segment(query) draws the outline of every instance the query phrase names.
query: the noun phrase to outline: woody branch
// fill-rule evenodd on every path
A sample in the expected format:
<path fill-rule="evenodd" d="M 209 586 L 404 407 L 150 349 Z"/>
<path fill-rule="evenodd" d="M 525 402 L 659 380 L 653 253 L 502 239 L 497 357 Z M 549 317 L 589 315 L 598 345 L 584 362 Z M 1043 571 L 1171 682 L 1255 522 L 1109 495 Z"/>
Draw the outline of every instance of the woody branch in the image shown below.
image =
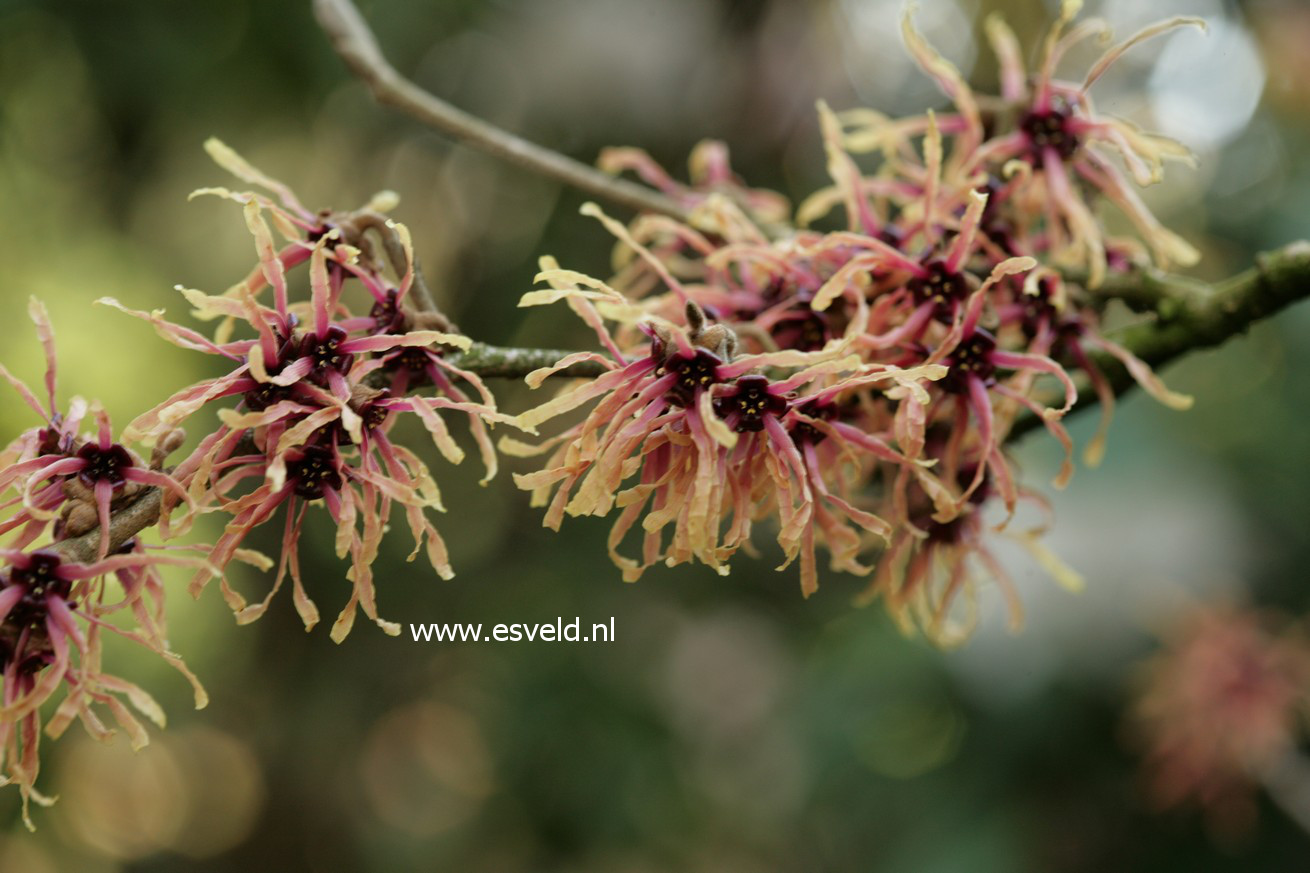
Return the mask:
<path fill-rule="evenodd" d="M 1217 346 L 1291 304 L 1310 297 L 1310 242 L 1302 241 L 1257 258 L 1255 267 L 1214 285 L 1160 273 L 1143 272 L 1110 280 L 1101 293 L 1121 299 L 1151 320 L 1129 329 L 1121 339 L 1124 346 L 1155 368 L 1193 351 Z M 560 350 L 499 347 L 476 343 L 458 358 L 459 366 L 482 376 L 516 378 L 562 359 L 568 352 Z M 160 496 L 156 489 L 146 490 L 135 502 L 115 511 L 111 523 L 111 548 L 116 548 L 159 520 Z M 56 547 L 70 560 L 93 561 L 100 540 L 97 528 L 77 538 L 60 542 Z M 1119 362 L 1107 356 L 1098 361 L 1118 395 L 1136 384 Z M 583 362 L 559 374 L 570 377 L 594 377 L 601 372 L 598 364 Z M 1010 434 L 1012 439 L 1041 424 L 1033 418 L 1018 421 Z M 1085 392 L 1076 410 L 1095 406 L 1095 396 Z"/>
<path fill-rule="evenodd" d="M 1252 268 L 1214 285 L 1149 269 L 1110 278 L 1096 293 L 1103 300 L 1117 299 L 1148 318 L 1117 337 L 1120 344 L 1153 367 L 1160 367 L 1193 351 L 1217 346 L 1291 304 L 1310 297 L 1310 242 L 1301 241 L 1258 257 Z M 315 13 L 337 52 L 380 102 L 393 107 L 423 123 L 493 155 L 622 207 L 686 218 L 685 211 L 676 202 L 650 189 L 613 177 L 495 127 L 448 104 L 401 76 L 385 59 L 372 32 L 350 0 L 314 0 Z M 484 377 L 520 378 L 569 354 L 566 350 L 504 347 L 475 343 L 465 352 L 452 354 L 453 364 Z M 110 549 L 116 549 L 158 522 L 162 496 L 151 487 L 130 503 L 116 509 L 111 519 Z M 69 560 L 93 561 L 100 541 L 98 528 L 54 546 Z M 1105 355 L 1096 358 L 1117 395 L 1130 390 L 1136 383 L 1120 362 Z M 561 377 L 589 378 L 603 372 L 596 362 L 582 362 L 556 374 Z M 1019 419 L 1008 435 L 1012 440 L 1041 425 L 1035 417 Z M 1075 410 L 1096 406 L 1096 395 L 1085 391 Z M 429 296 L 419 295 L 415 303 L 424 311 L 436 312 Z"/>

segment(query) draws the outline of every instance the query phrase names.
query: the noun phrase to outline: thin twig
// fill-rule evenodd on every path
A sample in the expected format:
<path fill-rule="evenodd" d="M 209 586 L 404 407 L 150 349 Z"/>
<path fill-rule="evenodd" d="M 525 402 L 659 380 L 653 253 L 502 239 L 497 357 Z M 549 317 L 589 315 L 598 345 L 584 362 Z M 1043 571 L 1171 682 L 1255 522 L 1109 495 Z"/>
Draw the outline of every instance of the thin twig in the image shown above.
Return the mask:
<path fill-rule="evenodd" d="M 349 224 L 351 232 L 358 237 L 352 244 L 364 242 L 364 235 L 371 230 L 378 234 L 388 260 L 399 277 L 408 271 L 412 272 L 412 282 L 409 291 L 409 298 L 417 309 L 441 316 L 440 310 L 426 282 L 416 253 L 412 253 L 413 263 L 409 265 L 405 249 L 392 221 L 385 216 L 370 210 L 359 210 L 344 217 L 342 224 Z M 453 324 L 449 324 L 439 329 L 452 330 Z"/>
<path fill-rule="evenodd" d="M 351 0 L 313 0 L 317 20 L 352 73 L 368 87 L 378 102 L 395 108 L 428 126 L 465 142 L 490 154 L 547 177 L 553 178 L 596 197 L 633 210 L 660 213 L 685 220 L 687 211 L 669 197 L 648 188 L 611 176 L 557 152 L 544 148 L 467 113 L 436 97 L 404 77 L 386 60 L 373 33 Z"/>
<path fill-rule="evenodd" d="M 1190 351 L 1216 346 L 1295 302 L 1310 298 L 1310 242 L 1300 242 L 1257 258 L 1257 266 L 1214 286 L 1164 274 L 1146 273 L 1121 277 L 1104 286 L 1101 293 L 1124 299 L 1155 314 L 1154 322 L 1132 328 L 1120 342 L 1150 365 L 1159 367 Z M 484 377 L 520 378 L 537 369 L 552 365 L 569 353 L 562 350 L 499 347 L 476 343 L 467 351 L 452 358 L 452 363 Z M 161 498 L 157 489 L 148 489 L 138 500 L 114 513 L 110 539 L 111 551 L 120 547 L 133 536 L 157 522 Z M 99 546 L 98 528 L 53 546 L 71 560 L 93 561 Z M 1130 390 L 1136 383 L 1118 361 L 1103 355 L 1098 361 L 1118 395 Z M 562 377 L 583 378 L 598 376 L 604 369 L 596 362 L 581 362 L 555 375 Z M 1037 418 L 1021 418 L 1008 435 L 1012 440 L 1041 425 Z M 1086 394 L 1074 410 L 1095 406 L 1095 394 Z"/>
<path fill-rule="evenodd" d="M 508 348 L 475 343 L 470 349 L 451 358 L 453 364 L 484 377 L 521 378 L 531 371 L 552 365 L 571 353 L 564 350 Z M 114 509 L 111 519 L 109 553 L 114 553 L 140 532 L 158 523 L 161 509 L 161 494 L 158 488 L 151 487 L 143 490 L 133 502 Z M 69 562 L 88 563 L 98 559 L 100 544 L 100 530 L 99 526 L 83 534 L 57 542 L 50 547 Z M 598 362 L 584 361 L 573 365 L 554 375 L 564 378 L 593 378 L 605 371 Z"/>

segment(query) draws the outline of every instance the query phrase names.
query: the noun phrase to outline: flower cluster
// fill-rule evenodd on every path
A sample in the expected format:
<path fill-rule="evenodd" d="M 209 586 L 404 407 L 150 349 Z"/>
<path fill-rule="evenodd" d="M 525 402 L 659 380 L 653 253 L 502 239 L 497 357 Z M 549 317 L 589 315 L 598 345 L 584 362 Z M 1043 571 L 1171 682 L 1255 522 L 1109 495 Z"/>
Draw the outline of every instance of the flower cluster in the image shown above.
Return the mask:
<path fill-rule="evenodd" d="M 538 279 L 551 287 L 525 295 L 522 306 L 564 301 L 597 332 L 605 353 L 575 355 L 529 377 L 531 385 L 580 360 L 601 361 L 605 374 L 519 417 L 530 428 L 596 400 L 585 420 L 539 446 L 505 438 L 501 449 L 519 455 L 550 452 L 545 469 L 515 478 L 546 510 L 545 525 L 558 527 L 564 515 L 617 515 L 610 537 L 612 558 L 630 581 L 654 563 L 701 562 L 726 573 L 730 557 L 749 546 L 752 522 L 771 518 L 785 566 L 799 558 L 803 593 L 817 589 L 816 545 L 825 546 L 832 569 L 873 577 L 865 597 L 882 597 L 900 623 L 949 644 L 969 632 L 977 583 L 990 577 L 1002 586 L 1017 624 L 1020 606 L 984 535 L 993 529 L 1020 542 L 1063 584 L 1081 583 L 1037 539 L 1042 528 L 1015 530 L 1008 524 L 1024 502 L 1044 511 L 1042 498 L 1019 485 L 1004 443 L 1024 417 L 1042 424 L 1066 449 L 1057 488 L 1072 475 L 1072 443 L 1060 420 L 1078 400 L 1073 374 L 1081 370 L 1104 404 L 1106 419 L 1084 457 L 1099 460 L 1113 395 L 1096 356 L 1117 358 L 1149 393 L 1180 409 L 1191 401 L 1168 391 L 1142 362 L 1100 334 L 1093 290 L 1109 272 L 1132 269 L 1152 254 L 1158 263 L 1191 263 L 1196 253 L 1155 221 L 1105 152 L 1116 151 L 1139 184 L 1158 180 L 1165 159 L 1190 159 L 1186 149 L 1094 112 L 1088 89 L 1131 45 L 1193 20 L 1165 21 L 1110 49 L 1077 86 L 1055 79 L 1056 66 L 1070 46 L 1102 30 L 1096 22 L 1069 28 L 1079 3 L 1067 2 L 1043 46 L 1037 73 L 1025 76 L 1013 35 L 999 18 L 987 26 L 1003 68 L 1003 93 L 990 100 L 976 96 L 956 68 L 924 41 L 907 12 L 903 33 L 913 57 L 955 103 L 955 112 L 894 120 L 865 109 L 840 115 L 818 105 L 832 184 L 804 200 L 790 224 L 776 194 L 746 188 L 729 168 L 722 145 L 705 144 L 692 155 L 692 185 L 678 184 L 641 152 L 625 148 L 603 156 L 608 169 L 634 171 L 688 209 L 687 222 L 645 214 L 626 226 L 587 206 L 617 239 L 616 273 L 607 283 L 562 269 L 547 258 Z M 1102 198 L 1126 211 L 1146 243 L 1110 237 L 1094 215 Z M 641 557 L 628 557 L 620 546 L 640 522 Z M 863 152 L 879 155 L 872 168 L 856 160 Z"/>
<path fill-rule="evenodd" d="M 1143 749 L 1151 794 L 1157 806 L 1168 808 L 1190 801 L 1204 810 L 1213 828 L 1235 835 L 1250 828 L 1256 815 L 1255 786 L 1270 780 L 1295 752 L 1310 714 L 1310 643 L 1303 631 L 1269 614 L 1229 606 L 1193 607 L 1175 629 L 1165 649 L 1144 666 L 1133 715 L 1133 731 Z"/>
<path fill-rule="evenodd" d="M 467 421 L 491 479 L 497 460 L 487 427 L 506 418 L 495 411 L 494 399 L 477 375 L 458 366 L 456 355 L 471 345 L 435 308 L 416 268 L 408 231 L 376 211 L 395 198 L 385 195 L 354 213 L 308 212 L 286 187 L 259 172 L 219 142 L 206 145 L 219 164 L 277 198 L 219 188 L 202 190 L 240 202 L 259 262 L 248 277 L 219 296 L 180 288 L 200 319 L 219 319 L 214 337 L 165 320 L 162 313 L 131 310 L 109 297 L 100 302 L 145 320 L 173 344 L 219 357 L 230 365 L 226 373 L 181 390 L 134 420 L 117 440 L 105 410 L 76 397 L 63 412 L 57 407 L 53 329 L 39 301 L 29 307 L 47 358 L 45 401 L 0 365 L 2 375 L 42 420 L 0 451 L 0 645 L 4 700 L 0 710 L 0 767 L 28 801 L 49 802 L 36 788 L 40 734 L 57 737 L 77 718 L 98 738 L 111 734 L 95 710 L 104 707 L 139 747 L 147 734 L 127 704 L 162 726 L 164 713 L 144 690 L 101 669 L 101 637 L 114 632 L 158 653 L 193 682 L 198 707 L 206 703 L 204 691 L 167 642 L 162 564 L 191 568 L 195 596 L 215 577 L 241 624 L 257 619 L 290 575 L 297 609 L 307 629 L 318 621 L 318 610 L 301 578 L 297 547 L 308 506 L 321 503 L 335 523 L 337 554 L 350 559 L 351 592 L 330 633 L 338 643 L 349 633 L 359 610 L 393 636 L 400 627 L 378 616 L 372 568 L 393 512 L 403 513 L 416 542 L 411 560 L 423 551 L 440 577 L 453 576 L 447 549 L 425 510 L 444 510 L 437 485 L 419 455 L 389 437 L 398 414 L 411 413 L 423 424 L 443 457 L 457 464 L 465 455 L 443 418 L 452 412 Z M 135 534 L 155 524 L 165 540 L 186 532 L 198 515 L 216 513 L 227 520 L 222 535 L 209 546 L 148 546 Z M 233 560 L 276 571 L 268 595 L 251 604 L 230 585 L 225 573 Z M 277 562 L 244 546 L 250 533 L 271 520 L 284 509 L 282 549 Z M 182 427 L 217 405 L 217 421 L 182 460 L 167 470 L 164 462 L 187 442 Z M 293 302 L 288 271 L 307 264 L 308 300 Z M 42 707 L 62 689 L 67 693 L 42 727 Z M 354 315 L 346 298 L 355 292 L 365 308 Z M 151 446 L 148 462 L 130 446 Z M 269 220 L 287 242 L 276 246 Z"/>
<path fill-rule="evenodd" d="M 457 464 L 464 456 L 441 415 L 453 411 L 467 419 L 491 479 L 497 468 L 487 424 L 503 419 L 479 376 L 456 366 L 450 354 L 471 345 L 439 312 L 410 305 L 419 280 L 408 230 L 374 210 L 384 198 L 354 213 L 309 212 L 283 184 L 266 177 L 221 143 L 212 139 L 206 146 L 215 160 L 243 181 L 274 193 L 278 199 L 220 188 L 201 189 L 240 203 L 260 261 L 249 276 L 220 296 L 180 288 L 199 318 L 220 320 L 214 339 L 165 320 L 162 313 L 131 310 L 111 298 L 100 301 L 149 322 L 170 343 L 225 358 L 230 368 L 226 374 L 183 389 L 131 422 L 130 437 L 150 443 L 209 406 L 218 405 L 220 422 L 173 471 L 198 512 L 220 511 L 229 521 L 209 554 L 209 564 L 221 574 L 251 532 L 284 508 L 282 551 L 270 592 L 253 604 L 222 578 L 222 594 L 242 624 L 261 617 L 289 574 L 296 607 L 307 630 L 317 623 L 320 615 L 301 578 L 296 547 L 308 506 L 323 504 L 335 525 L 338 557 L 349 557 L 352 591 L 330 632 L 336 642 L 348 635 L 359 609 L 389 634 L 399 634 L 399 626 L 378 616 L 372 567 L 393 510 L 403 512 L 416 543 L 411 559 L 424 550 L 434 570 L 445 579 L 453 576 L 446 546 L 424 510 L 444 510 L 436 482 L 417 455 L 388 437 L 398 414 L 411 413 L 426 427 L 443 457 Z M 292 302 L 287 271 L 308 264 L 309 301 Z M 368 311 L 353 315 L 346 298 L 352 284 L 359 286 Z M 198 571 L 191 590 L 198 595 L 211 576 Z M 436 389 L 431 397 L 412 393 L 423 382 Z M 267 216 L 286 242 L 278 249 Z M 479 394 L 474 402 L 457 383 L 463 381 Z M 384 260 L 368 235 L 378 233 Z M 165 496 L 163 517 L 168 517 L 173 498 Z"/>
<path fill-rule="evenodd" d="M 45 402 L 1 365 L 1 375 L 37 413 L 43 424 L 24 431 L 0 453 L 0 536 L 7 538 L 0 550 L 0 675 L 3 679 L 3 702 L 0 708 L 0 765 L 4 780 L 20 787 L 26 820 L 29 801 L 48 804 L 51 800 L 36 789 L 41 734 L 56 738 L 77 718 L 91 734 L 103 739 L 112 733 L 96 710 L 102 706 L 138 748 L 148 741 L 133 709 L 162 726 L 163 711 L 142 688 L 101 670 L 101 647 L 104 633 L 118 634 L 162 656 L 192 682 L 197 708 L 206 705 L 205 691 L 169 645 L 164 617 L 164 589 L 158 566 L 172 563 L 210 572 L 204 558 L 170 549 L 148 548 L 137 538 L 111 539 L 110 512 L 142 499 L 147 489 L 158 489 L 190 504 L 183 486 L 161 469 L 165 457 L 181 442 L 180 430 L 165 435 L 149 463 L 114 439 L 107 414 L 74 397 L 65 413 L 57 408 L 54 334 L 44 307 L 35 299 L 28 308 L 46 353 Z M 63 690 L 63 698 L 43 727 L 42 708 Z M 95 423 L 94 433 L 80 432 L 89 415 Z"/>
<path fill-rule="evenodd" d="M 1056 579 L 1073 588 L 1081 580 L 1013 519 L 1025 503 L 1046 515 L 1043 497 L 1022 485 L 1005 448 L 1016 427 L 1042 424 L 1066 450 L 1056 486 L 1070 479 L 1074 447 L 1060 420 L 1077 402 L 1080 372 L 1106 410 L 1085 459 L 1100 459 L 1114 394 L 1097 361 L 1116 358 L 1147 391 L 1175 408 L 1191 401 L 1166 389 L 1144 363 L 1101 334 L 1094 290 L 1108 275 L 1146 262 L 1190 264 L 1196 253 L 1152 218 L 1131 185 L 1156 182 L 1167 159 L 1189 160 L 1186 149 L 1094 111 L 1088 90 L 1124 50 L 1192 19 L 1165 21 L 1110 49 L 1078 85 L 1054 78 L 1061 56 L 1101 28 L 1071 23 L 1079 3 L 1066 0 L 1031 77 L 1024 74 L 1013 34 L 996 18 L 987 27 L 1002 66 L 1002 95 L 983 101 L 905 19 L 904 36 L 915 59 L 955 103 L 955 112 L 894 120 L 866 110 L 839 115 L 818 106 L 831 183 L 792 211 L 780 194 L 747 187 L 730 169 L 725 146 L 708 142 L 692 153 L 691 184 L 678 183 L 638 149 L 607 150 L 601 164 L 612 172 L 634 172 L 687 212 L 687 221 L 646 213 L 625 226 L 590 204 L 584 208 L 617 238 L 615 275 L 607 282 L 565 269 L 548 257 L 522 307 L 564 302 L 594 331 L 602 352 L 581 351 L 527 375 L 533 388 L 581 363 L 601 374 L 520 415 L 506 416 L 471 365 L 473 345 L 436 307 L 419 271 L 407 229 L 383 215 L 396 198 L 384 193 L 357 211 L 307 210 L 290 190 L 212 139 L 210 156 L 254 191 L 199 190 L 239 204 L 257 256 L 247 277 L 219 295 L 178 288 L 207 333 L 105 298 L 101 302 L 149 323 L 167 342 L 217 358 L 226 372 L 182 389 L 136 418 L 117 437 L 104 409 L 78 398 L 57 407 L 53 331 L 39 302 L 29 308 L 47 357 L 44 400 L 1 366 L 0 372 L 42 421 L 0 451 L 0 769 L 28 801 L 49 802 L 36 788 L 40 734 L 58 736 L 76 718 L 95 736 L 107 736 L 102 709 L 140 746 L 147 738 L 131 708 L 162 725 L 161 708 L 140 688 L 101 669 L 101 638 L 114 632 L 162 656 L 192 682 L 199 707 L 205 693 L 168 643 L 161 564 L 189 568 L 195 596 L 215 579 L 240 624 L 262 616 L 286 581 L 306 630 L 320 620 L 300 569 L 298 545 L 311 505 L 327 510 L 351 589 L 330 633 L 340 643 L 361 612 L 390 635 L 401 629 L 379 615 L 373 567 L 394 514 L 403 514 L 415 544 L 441 578 L 454 575 L 446 546 L 427 512 L 445 510 L 437 483 L 418 454 L 392 438 L 401 414 L 413 415 L 448 462 L 465 458 L 447 419 L 465 423 L 491 480 L 498 466 L 489 427 L 505 422 L 529 434 L 559 416 L 581 417 L 538 445 L 505 436 L 499 450 L 515 457 L 546 455 L 543 469 L 514 477 L 556 529 L 566 515 L 614 516 L 608 552 L 627 581 L 655 566 L 699 562 L 725 574 L 738 552 L 756 553 L 756 524 L 768 530 L 807 596 L 819 588 L 821 552 L 833 570 L 870 578 L 864 598 L 881 598 L 899 623 L 948 645 L 970 631 L 979 583 L 997 581 L 1017 624 L 1022 610 L 989 543 L 992 532 L 1019 541 Z M 213 544 L 148 546 L 137 534 L 155 524 L 166 541 L 211 514 L 225 525 Z M 274 572 L 267 594 L 252 603 L 226 577 L 233 560 Z M 1099 200 L 1118 206 L 1138 229 L 1138 240 L 1109 236 L 1096 217 Z M 247 548 L 248 538 L 280 516 L 282 542 L 276 560 Z M 200 439 L 173 467 L 165 463 L 186 444 L 185 423 Z M 43 705 L 65 692 L 43 725 Z"/>

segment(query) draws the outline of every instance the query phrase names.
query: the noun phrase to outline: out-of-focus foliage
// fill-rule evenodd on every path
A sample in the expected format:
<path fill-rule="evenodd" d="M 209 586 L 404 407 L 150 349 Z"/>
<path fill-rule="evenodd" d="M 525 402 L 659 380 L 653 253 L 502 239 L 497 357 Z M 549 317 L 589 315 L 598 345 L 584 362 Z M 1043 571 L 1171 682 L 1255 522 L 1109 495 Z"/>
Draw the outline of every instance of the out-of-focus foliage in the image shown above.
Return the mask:
<path fill-rule="evenodd" d="M 378 566 L 390 615 L 404 622 L 616 621 L 617 643 L 415 643 L 362 629 L 337 648 L 322 633 L 306 636 L 289 608 L 237 629 L 213 590 L 196 604 L 176 595 L 173 640 L 205 680 L 214 702 L 197 716 L 177 676 L 120 646 L 107 652 L 159 695 L 174 722 L 141 754 L 71 736 L 48 750 L 48 789 L 63 796 L 34 837 L 18 833 L 16 796 L 1 796 L 0 870 L 605 870 L 1178 871 L 1303 869 L 1306 838 L 1272 808 L 1245 842 L 1217 850 L 1199 816 L 1154 813 L 1123 732 L 1128 670 L 1186 603 L 1228 592 L 1305 615 L 1310 481 L 1310 387 L 1304 306 L 1219 352 L 1198 355 L 1169 371 L 1170 385 L 1199 399 L 1184 415 L 1132 399 L 1120 413 L 1106 462 L 1057 503 L 1056 549 L 1088 578 L 1077 598 L 1016 566 L 1030 614 L 1022 637 L 1006 634 L 997 602 L 980 639 L 948 656 L 900 636 L 879 611 L 847 608 L 859 583 L 832 578 L 802 603 L 790 575 L 745 562 L 729 578 L 681 567 L 625 587 L 604 555 L 602 522 L 548 536 L 507 478 L 480 489 L 471 463 L 454 471 L 443 525 L 460 575 L 443 583 L 388 552 Z M 206 373 L 137 324 L 89 306 L 97 296 L 178 309 L 173 283 L 219 291 L 245 274 L 249 244 L 224 204 L 184 198 L 216 177 L 199 145 L 217 134 L 317 204 L 354 205 L 382 187 L 396 189 L 430 280 L 458 324 L 486 341 L 583 347 L 571 320 L 535 317 L 529 336 L 515 307 L 543 251 L 592 274 L 605 274 L 611 241 L 575 211 L 581 197 L 426 133 L 373 105 L 324 44 L 304 3 L 201 0 L 186 3 L 8 0 L 0 5 L 0 223 L 8 243 L 0 326 L 5 365 L 31 379 L 41 367 L 22 312 L 30 293 L 46 299 L 60 337 L 64 390 L 100 397 L 121 421 Z M 824 167 L 813 101 L 906 113 L 943 101 L 915 78 L 896 34 L 899 2 L 772 3 L 611 0 L 409 3 L 377 0 L 362 7 L 400 68 L 463 107 L 588 161 L 606 144 L 640 144 L 672 167 L 704 136 L 726 139 L 745 178 L 796 196 L 820 183 Z M 1202 156 L 1200 171 L 1176 173 L 1148 199 L 1163 218 L 1203 248 L 1202 276 L 1227 275 L 1264 249 L 1310 234 L 1309 9 L 1295 0 L 1089 3 L 1124 34 L 1148 17 L 1187 12 L 1212 19 L 1209 40 L 1175 38 L 1139 54 L 1097 86 L 1097 106 L 1190 141 Z M 920 19 L 930 39 L 982 83 L 995 76 L 981 42 L 982 16 L 999 8 L 1029 41 L 1048 20 L 1039 0 L 923 0 Z M 345 588 L 326 527 L 314 526 L 303 541 L 307 576 Z M 27 425 L 16 397 L 0 393 L 0 443 Z M 1037 440 L 1021 457 L 1038 472 L 1053 468 L 1052 448 Z M 522 389 L 505 392 L 504 408 L 522 410 L 532 399 Z"/>

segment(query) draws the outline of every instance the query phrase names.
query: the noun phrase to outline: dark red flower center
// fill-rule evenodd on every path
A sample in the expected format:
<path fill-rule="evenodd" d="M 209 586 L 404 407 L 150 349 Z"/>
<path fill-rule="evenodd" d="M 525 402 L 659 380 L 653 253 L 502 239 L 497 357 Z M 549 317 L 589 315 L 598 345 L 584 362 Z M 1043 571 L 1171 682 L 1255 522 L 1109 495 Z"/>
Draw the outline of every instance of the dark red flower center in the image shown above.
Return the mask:
<path fill-rule="evenodd" d="M 54 661 L 54 653 L 48 639 L 42 632 L 43 619 L 35 624 L 32 634 L 25 635 L 24 630 L 33 625 L 20 623 L 11 612 L 10 618 L 0 627 L 0 671 L 15 670 L 17 674 L 29 676 L 36 673 Z M 10 668 L 11 662 L 18 660 L 17 668 Z M 19 650 L 20 641 L 24 641 L 23 650 Z"/>
<path fill-rule="evenodd" d="M 71 589 L 71 582 L 59 578 L 56 573 L 63 560 L 58 554 L 47 550 L 40 550 L 27 555 L 28 567 L 13 567 L 10 572 L 10 585 L 22 585 L 26 588 L 28 596 L 35 599 L 43 598 L 50 592 L 66 597 Z"/>
<path fill-rule="evenodd" d="M 317 227 L 309 229 L 306 233 L 306 241 L 312 244 L 317 242 L 336 226 L 326 219 L 329 213 L 325 210 L 319 217 L 321 224 Z"/>
<path fill-rule="evenodd" d="M 40 429 L 37 434 L 38 443 L 37 450 L 39 455 L 61 455 L 68 454 L 72 451 L 73 435 L 64 433 L 60 429 L 64 418 L 58 413 L 53 413 L 50 426 Z"/>
<path fill-rule="evenodd" d="M 793 441 L 799 444 L 803 443 L 818 444 L 828 437 L 826 433 L 807 422 L 802 421 L 795 424 L 790 431 Z M 820 403 L 816 401 L 810 401 L 797 409 L 797 412 L 809 418 L 826 421 L 835 418 L 838 412 L 837 405 L 830 403 Z"/>
<path fill-rule="evenodd" d="M 992 357 L 996 349 L 995 339 L 985 330 L 979 329 L 962 340 L 946 361 L 949 368 L 947 375 L 938 383 L 949 393 L 963 394 L 968 392 L 969 380 L 973 378 L 981 380 L 984 385 L 994 384 L 996 367 Z"/>
<path fill-rule="evenodd" d="M 301 355 L 311 357 L 316 371 L 321 372 L 332 370 L 344 373 L 348 370 L 353 360 L 353 356 L 341 350 L 341 346 L 348 338 L 347 332 L 339 326 L 331 325 L 323 337 L 308 333 L 302 342 Z"/>
<path fill-rule="evenodd" d="M 283 400 L 289 399 L 292 395 L 291 386 L 280 386 L 269 383 L 261 383 L 258 387 L 246 392 L 243 398 L 246 404 L 252 411 L 262 411 Z"/>
<path fill-rule="evenodd" d="M 666 395 L 667 400 L 677 405 L 686 406 L 693 405 L 699 391 L 706 390 L 721 380 L 718 375 L 718 368 L 722 362 L 715 354 L 699 348 L 691 358 L 685 357 L 676 352 L 668 358 L 658 374 L 673 373 L 676 377 L 676 382 Z"/>
<path fill-rule="evenodd" d="M 944 522 L 936 521 L 930 517 L 920 521 L 916 526 L 925 531 L 929 543 L 940 544 L 953 544 L 960 541 L 964 532 L 964 516 L 959 516 L 954 519 Z"/>
<path fill-rule="evenodd" d="M 398 292 L 395 288 L 388 292 L 385 301 L 376 301 L 370 311 L 370 315 L 379 333 L 389 333 L 396 332 L 400 329 L 403 319 L 403 313 L 398 304 Z"/>
<path fill-rule="evenodd" d="M 770 334 L 780 347 L 809 351 L 821 349 L 831 337 L 827 318 L 821 313 L 815 312 L 805 305 L 804 310 L 793 315 L 779 319 L 772 327 Z"/>
<path fill-rule="evenodd" d="M 899 250 L 903 247 L 905 240 L 905 236 L 903 232 L 891 225 L 885 225 L 875 236 L 881 241 Z"/>
<path fill-rule="evenodd" d="M 1068 107 L 1053 104 L 1051 108 L 1044 112 L 1030 111 L 1020 119 L 1020 128 L 1028 138 L 1033 151 L 1039 155 L 1049 148 L 1055 150 L 1063 160 L 1071 159 L 1080 147 L 1079 137 L 1071 130 L 1072 112 Z"/>
<path fill-rule="evenodd" d="M 67 600 L 71 595 L 72 582 L 58 577 L 57 571 L 61 563 L 61 556 L 45 549 L 27 554 L 27 567 L 12 567 L 8 578 L 1 587 L 21 586 L 24 590 L 23 597 L 14 605 L 0 630 L 0 636 L 11 636 L 3 631 L 20 631 L 26 628 L 43 628 L 47 617 L 46 598 L 53 595 Z M 14 652 L 1 652 L 4 656 L 0 661 L 12 659 Z"/>
<path fill-rule="evenodd" d="M 907 286 L 917 304 L 930 303 L 934 304 L 934 316 L 940 320 L 949 321 L 954 317 L 956 308 L 969 294 L 969 285 L 963 273 L 950 270 L 943 261 L 935 260 L 925 265 L 927 276 L 911 278 Z"/>
<path fill-rule="evenodd" d="M 716 399 L 716 411 L 721 417 L 728 418 L 735 414 L 737 418 L 734 428 L 737 432 L 758 432 L 763 429 L 765 415 L 779 416 L 786 412 L 788 404 L 784 398 L 769 391 L 769 380 L 763 375 L 747 375 L 736 380 L 736 392 Z"/>
<path fill-rule="evenodd" d="M 1059 315 L 1052 299 L 1049 279 L 1043 279 L 1037 284 L 1036 293 L 1024 293 L 1020 295 L 1019 300 L 1021 311 L 1021 326 L 1029 340 L 1036 336 L 1043 324 L 1050 325 L 1055 323 Z"/>
<path fill-rule="evenodd" d="M 342 477 L 338 469 L 334 453 L 323 446 L 310 446 L 303 449 L 300 458 L 288 462 L 287 469 L 289 479 L 293 482 L 294 494 L 307 500 L 320 499 L 328 489 L 335 491 L 340 490 L 342 483 Z"/>
<path fill-rule="evenodd" d="M 125 481 L 125 471 L 135 465 L 129 452 L 117 443 L 103 450 L 97 443 L 86 443 L 78 451 L 77 456 L 87 463 L 77 475 L 87 486 L 92 487 L 98 482 L 108 482 L 116 489 L 121 488 Z"/>
<path fill-rule="evenodd" d="M 415 373 L 425 372 L 431 363 L 431 356 L 436 353 L 427 348 L 411 346 L 402 348 L 392 356 L 388 362 L 388 366 L 394 368 L 403 368 Z"/>

